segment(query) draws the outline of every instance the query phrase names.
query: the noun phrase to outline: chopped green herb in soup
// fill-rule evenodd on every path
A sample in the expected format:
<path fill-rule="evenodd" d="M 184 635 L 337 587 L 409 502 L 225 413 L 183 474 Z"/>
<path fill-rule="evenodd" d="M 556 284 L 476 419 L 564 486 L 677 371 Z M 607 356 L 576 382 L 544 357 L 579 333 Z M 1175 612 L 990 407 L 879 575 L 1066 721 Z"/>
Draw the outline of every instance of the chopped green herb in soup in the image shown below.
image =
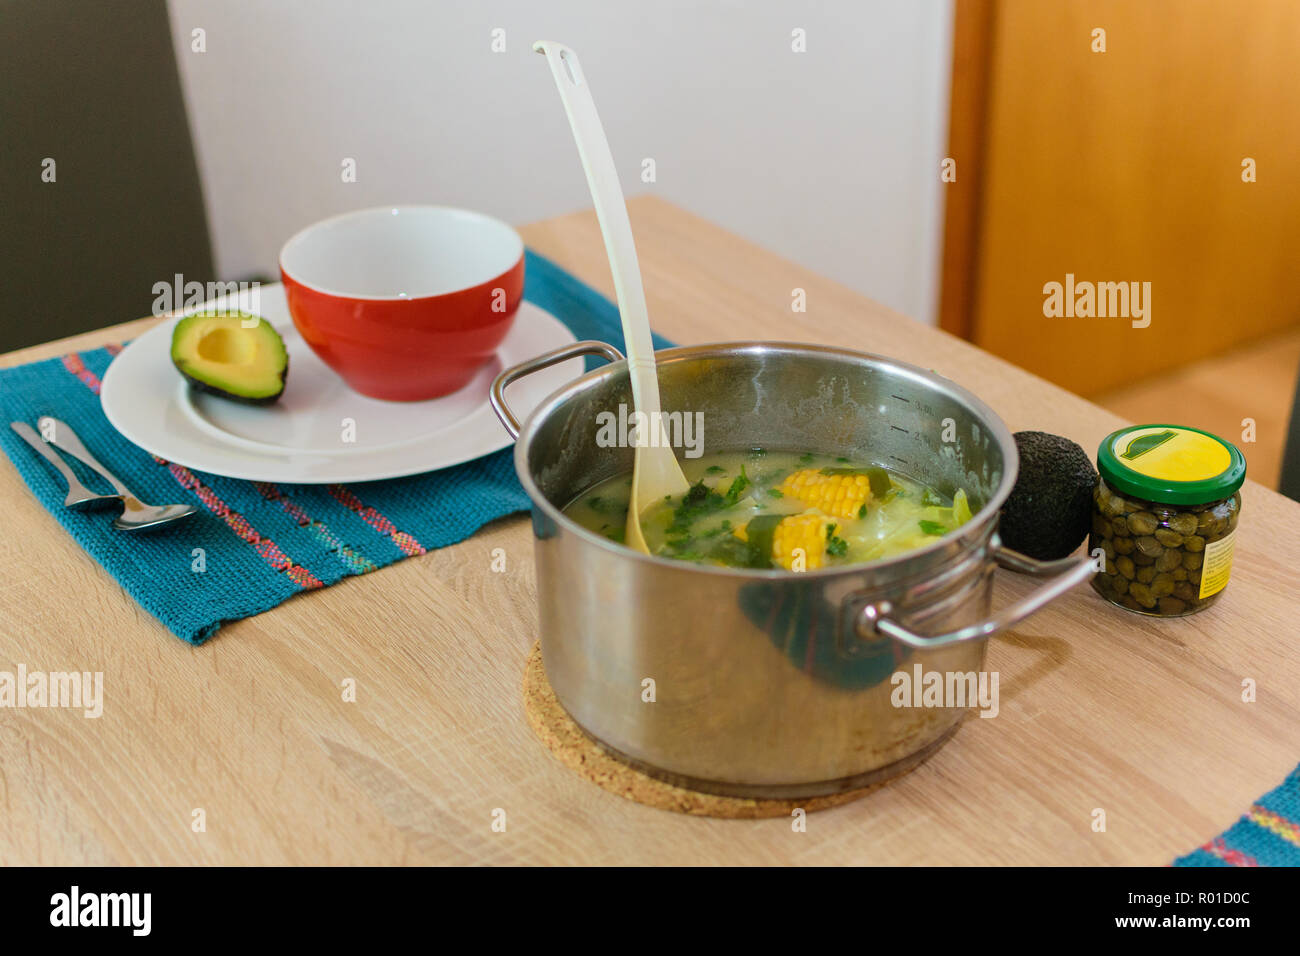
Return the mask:
<path fill-rule="evenodd" d="M 805 570 L 879 560 L 922 547 L 968 521 L 972 515 L 964 491 L 958 490 L 951 501 L 935 490 L 886 469 L 808 452 L 751 451 L 710 455 L 681 462 L 691 489 L 682 496 L 669 496 L 649 508 L 642 516 L 642 530 L 650 552 L 664 557 L 733 567 Z M 566 514 L 581 525 L 622 543 L 630 491 L 626 477 L 620 476 L 599 484 L 565 508 Z"/>

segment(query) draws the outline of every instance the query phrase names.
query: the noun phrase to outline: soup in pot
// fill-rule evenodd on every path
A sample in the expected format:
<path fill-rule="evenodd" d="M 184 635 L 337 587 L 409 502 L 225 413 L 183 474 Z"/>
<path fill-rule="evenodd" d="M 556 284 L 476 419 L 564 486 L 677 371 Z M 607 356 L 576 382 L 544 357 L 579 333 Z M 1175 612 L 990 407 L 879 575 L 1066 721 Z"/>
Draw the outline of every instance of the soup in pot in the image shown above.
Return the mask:
<path fill-rule="evenodd" d="M 890 470 L 841 457 L 754 449 L 747 452 L 721 453 L 683 461 L 682 468 L 691 486 L 686 495 L 670 496 L 648 508 L 642 516 L 642 530 L 650 553 L 666 558 L 739 568 L 772 568 L 801 571 L 875 561 L 920 548 L 969 521 L 971 512 L 964 490 L 958 489 L 950 500 L 934 489 Z M 582 526 L 621 543 L 624 538 L 632 477 L 625 475 L 609 479 L 588 490 L 563 511 Z"/>

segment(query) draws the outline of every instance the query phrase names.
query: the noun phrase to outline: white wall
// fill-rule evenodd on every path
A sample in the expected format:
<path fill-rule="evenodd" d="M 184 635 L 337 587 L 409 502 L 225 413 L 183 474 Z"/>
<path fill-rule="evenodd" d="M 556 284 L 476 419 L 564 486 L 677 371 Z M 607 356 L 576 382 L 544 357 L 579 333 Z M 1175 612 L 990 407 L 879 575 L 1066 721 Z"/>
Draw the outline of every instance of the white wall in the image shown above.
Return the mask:
<path fill-rule="evenodd" d="M 388 203 L 430 202 L 479 208 L 518 224 L 590 206 L 581 167 L 546 62 L 529 48 L 538 37 L 563 41 L 580 53 L 629 195 L 648 190 L 916 318 L 934 321 L 943 207 L 938 167 L 946 146 L 951 0 L 826 0 L 820 3 L 714 0 L 170 0 L 172 25 L 207 201 L 218 269 L 223 278 L 276 271 L 277 249 L 295 230 L 312 221 L 348 209 Z M 656 159 L 657 183 L 640 183 L 641 158 Z M 357 160 L 357 183 L 340 181 L 345 156 Z M 807 31 L 807 53 L 791 52 L 791 30 Z M 491 30 L 506 30 L 506 53 L 491 52 Z M 205 30 L 206 53 L 191 51 L 193 29 Z"/>

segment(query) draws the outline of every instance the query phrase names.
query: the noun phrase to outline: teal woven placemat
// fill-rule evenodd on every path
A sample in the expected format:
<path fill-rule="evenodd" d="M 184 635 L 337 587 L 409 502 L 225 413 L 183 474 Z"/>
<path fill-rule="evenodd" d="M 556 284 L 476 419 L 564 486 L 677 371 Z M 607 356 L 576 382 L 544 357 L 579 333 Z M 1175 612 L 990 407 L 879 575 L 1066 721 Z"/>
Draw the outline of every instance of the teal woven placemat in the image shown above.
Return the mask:
<path fill-rule="evenodd" d="M 33 493 L 68 532 L 144 608 L 183 640 L 199 645 L 224 623 L 261 613 L 302 592 L 329 586 L 348 576 L 367 573 L 404 558 L 461 541 L 492 520 L 530 507 L 515 474 L 509 448 L 453 468 L 400 479 L 342 485 L 280 485 L 214 476 L 162 461 L 123 439 L 105 420 L 98 396 L 100 379 L 120 347 L 115 345 L 0 371 L 0 445 Z M 148 502 L 192 502 L 201 509 L 195 517 L 154 533 L 133 536 L 115 532 L 105 512 L 75 512 L 62 507 L 66 488 L 61 478 L 6 426 L 15 419 L 33 424 L 46 413 L 71 424 L 102 463 Z M 525 298 L 555 316 L 580 339 L 601 339 L 622 349 L 623 339 L 616 306 L 545 258 L 527 252 Z M 656 335 L 657 348 L 671 344 Z"/>
<path fill-rule="evenodd" d="M 1199 848 L 1175 861 L 1177 867 L 1300 866 L 1300 765 L 1279 786 L 1258 799 L 1236 824 Z"/>

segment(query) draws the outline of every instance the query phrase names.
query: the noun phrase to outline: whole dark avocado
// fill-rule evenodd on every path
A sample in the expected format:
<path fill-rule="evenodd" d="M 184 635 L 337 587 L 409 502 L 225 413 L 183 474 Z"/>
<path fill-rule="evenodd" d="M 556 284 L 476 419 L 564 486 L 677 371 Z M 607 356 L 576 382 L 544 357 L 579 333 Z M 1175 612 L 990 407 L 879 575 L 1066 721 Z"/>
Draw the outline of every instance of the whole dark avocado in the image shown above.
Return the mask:
<path fill-rule="evenodd" d="M 1098 474 L 1088 454 L 1077 443 L 1058 435 L 1035 431 L 1022 431 L 1014 435 L 1020 459 L 1019 474 L 1011 494 L 1000 510 L 999 536 L 1006 546 L 1040 560 L 1054 560 L 1070 555 L 1085 538 L 1091 526 L 1092 498 L 1098 479 Z"/>

